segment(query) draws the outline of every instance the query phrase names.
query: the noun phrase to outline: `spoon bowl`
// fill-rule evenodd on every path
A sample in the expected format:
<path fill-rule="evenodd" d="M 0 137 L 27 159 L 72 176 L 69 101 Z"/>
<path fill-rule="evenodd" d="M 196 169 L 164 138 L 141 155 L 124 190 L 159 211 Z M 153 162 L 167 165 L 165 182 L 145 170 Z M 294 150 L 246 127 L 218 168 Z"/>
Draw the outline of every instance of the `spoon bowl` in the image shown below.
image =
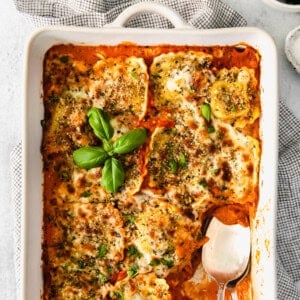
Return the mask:
<path fill-rule="evenodd" d="M 229 225 L 225 224 L 215 217 L 213 217 L 210 222 L 207 228 L 206 235 L 209 239 L 204 245 L 202 249 L 202 262 L 204 270 L 212 277 L 213 277 L 218 284 L 218 300 L 223 300 L 224 298 L 225 288 L 227 283 L 240 277 L 244 272 L 248 264 L 250 255 L 250 227 L 237 224 Z"/>

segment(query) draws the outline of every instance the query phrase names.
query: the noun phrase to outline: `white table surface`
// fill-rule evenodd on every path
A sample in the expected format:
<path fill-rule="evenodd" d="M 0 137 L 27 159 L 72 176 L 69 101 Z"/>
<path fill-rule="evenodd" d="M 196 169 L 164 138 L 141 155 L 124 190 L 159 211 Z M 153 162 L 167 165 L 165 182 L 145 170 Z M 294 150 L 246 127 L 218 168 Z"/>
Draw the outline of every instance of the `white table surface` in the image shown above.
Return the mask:
<path fill-rule="evenodd" d="M 31 34 L 34 30 L 34 26 L 16 11 L 12 0 L 1 0 L 0 21 L 0 98 L 0 299 L 4 299 L 11 300 L 16 299 L 16 286 L 14 262 L 14 247 L 13 232 L 14 216 L 11 195 L 10 162 L 9 161 L 10 153 L 15 145 L 20 141 L 22 128 L 22 94 L 24 51 L 26 42 Z M 300 24 L 300 13 L 290 13 L 282 12 L 272 9 L 259 0 L 223 0 L 233 8 L 240 12 L 248 22 L 248 26 L 256 26 L 266 30 L 274 39 L 278 49 L 279 63 L 279 80 L 280 96 L 300 120 L 300 75 L 296 73 L 287 60 L 284 54 L 284 41 L 287 33 L 292 29 Z"/>

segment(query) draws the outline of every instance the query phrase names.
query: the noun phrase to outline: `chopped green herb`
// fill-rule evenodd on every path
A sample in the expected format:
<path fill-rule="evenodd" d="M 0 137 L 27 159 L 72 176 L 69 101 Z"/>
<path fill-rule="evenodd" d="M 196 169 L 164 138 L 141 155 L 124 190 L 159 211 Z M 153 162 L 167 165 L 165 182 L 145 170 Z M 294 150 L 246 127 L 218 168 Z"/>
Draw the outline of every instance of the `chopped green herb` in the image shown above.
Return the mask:
<path fill-rule="evenodd" d="M 98 258 L 101 259 L 103 259 L 107 253 L 108 251 L 108 245 L 104 243 L 100 245 L 97 250 L 98 254 Z"/>
<path fill-rule="evenodd" d="M 169 268 L 172 268 L 174 265 L 174 261 L 172 260 L 170 260 L 163 258 L 161 259 L 161 263 Z"/>
<path fill-rule="evenodd" d="M 186 168 L 187 166 L 187 160 L 185 155 L 182 151 L 179 156 L 178 162 L 179 164 L 182 168 Z"/>
<path fill-rule="evenodd" d="M 142 255 L 134 245 L 130 245 L 127 249 L 127 257 L 138 257 L 138 258 L 142 256 Z"/>
<path fill-rule="evenodd" d="M 178 170 L 178 166 L 177 162 L 173 159 L 172 159 L 170 160 L 169 161 L 169 167 L 172 174 L 176 174 Z"/>
<path fill-rule="evenodd" d="M 83 260 L 79 260 L 78 263 L 78 268 L 81 269 L 85 268 L 87 265 Z"/>
<path fill-rule="evenodd" d="M 69 174 L 66 172 L 61 172 L 60 175 L 61 179 L 67 180 L 68 178 L 69 180 Z"/>
<path fill-rule="evenodd" d="M 113 299 L 120 300 L 124 300 L 124 297 L 122 292 L 120 291 L 112 291 L 109 293 L 109 297 Z"/>
<path fill-rule="evenodd" d="M 168 142 L 166 143 L 167 151 L 168 155 L 173 155 L 174 149 L 174 144 L 172 142 Z M 169 134 L 173 133 L 170 131 L 171 132 L 166 132 Z"/>
<path fill-rule="evenodd" d="M 212 168 L 214 169 L 210 169 L 209 172 L 213 174 L 217 174 L 219 171 L 219 169 L 217 168 Z"/>
<path fill-rule="evenodd" d="M 134 68 L 131 72 L 131 76 L 135 79 L 137 79 L 137 77 L 138 77 L 135 69 Z"/>
<path fill-rule="evenodd" d="M 236 112 L 237 110 L 237 106 L 236 105 L 232 105 L 230 109 L 231 112 Z"/>
<path fill-rule="evenodd" d="M 201 179 L 201 181 L 199 182 L 199 186 L 200 185 L 205 188 L 206 188 L 208 184 L 207 183 L 206 179 L 205 178 Z"/>
<path fill-rule="evenodd" d="M 46 122 L 43 118 L 41 121 L 40 119 L 40 124 L 42 128 L 45 128 Z"/>
<path fill-rule="evenodd" d="M 210 133 L 208 134 L 213 133 L 215 132 L 215 128 L 213 126 L 209 126 L 207 129 L 207 133 Z"/>
<path fill-rule="evenodd" d="M 59 97 L 53 94 L 52 93 L 49 97 L 49 101 L 53 103 L 55 103 L 59 101 Z"/>
<path fill-rule="evenodd" d="M 131 225 L 135 224 L 135 219 L 133 215 L 129 214 L 124 214 L 123 217 L 125 221 L 126 226 L 127 225 Z"/>
<path fill-rule="evenodd" d="M 108 274 L 112 274 L 113 272 L 113 267 L 109 266 L 106 267 L 106 271 Z"/>
<path fill-rule="evenodd" d="M 101 283 L 105 283 L 108 282 L 108 277 L 104 274 L 100 272 L 98 275 L 98 278 Z"/>
<path fill-rule="evenodd" d="M 149 264 L 151 266 L 156 266 L 160 264 L 160 261 L 157 259 L 152 260 Z"/>
<path fill-rule="evenodd" d="M 174 253 L 175 249 L 174 245 L 171 244 L 170 243 L 164 253 L 165 254 L 170 254 Z"/>
<path fill-rule="evenodd" d="M 61 56 L 59 59 L 61 62 L 66 64 L 67 62 L 68 64 L 69 58 L 68 56 L 67 56 Z"/>
<path fill-rule="evenodd" d="M 85 191 L 81 193 L 81 197 L 88 197 L 92 194 L 88 191 Z"/>
<path fill-rule="evenodd" d="M 138 274 L 138 269 L 139 269 L 137 264 L 135 262 L 134 264 L 130 266 L 130 267 L 127 271 L 128 276 L 131 278 L 133 278 L 137 276 Z"/>

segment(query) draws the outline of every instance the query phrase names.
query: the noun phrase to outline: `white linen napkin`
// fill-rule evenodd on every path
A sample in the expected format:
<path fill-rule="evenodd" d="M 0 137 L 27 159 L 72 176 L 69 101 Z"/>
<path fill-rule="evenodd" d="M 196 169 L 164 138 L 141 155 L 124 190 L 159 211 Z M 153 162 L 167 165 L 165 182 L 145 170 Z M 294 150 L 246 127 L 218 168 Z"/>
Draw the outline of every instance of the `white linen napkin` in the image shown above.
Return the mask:
<path fill-rule="evenodd" d="M 294 282 L 300 280 L 300 123 L 285 106 L 283 101 L 280 105 L 279 157 L 278 188 L 277 226 L 277 298 L 284 300 L 300 300 L 300 295 Z M 75 0 L 71 1 L 65 0 L 14 0 L 17 10 L 31 20 L 38 27 L 50 25 L 67 25 L 99 27 L 111 22 L 127 7 L 135 3 L 149 1 L 105 0 Z M 174 9 L 191 25 L 198 28 L 213 28 L 245 26 L 247 22 L 236 12 L 219 0 L 163 0 L 157 1 L 168 5 Z M 18 288 L 20 284 L 20 252 L 22 248 L 21 241 L 21 205 L 22 201 L 21 192 L 22 183 L 21 178 L 22 169 L 21 158 L 22 146 L 21 141 L 14 149 L 11 156 L 12 196 L 15 212 L 15 255 L 16 273 Z M 163 28 L 172 26 L 169 21 L 160 16 L 148 13 L 137 16 L 128 23 L 128 27 L 154 27 Z"/>

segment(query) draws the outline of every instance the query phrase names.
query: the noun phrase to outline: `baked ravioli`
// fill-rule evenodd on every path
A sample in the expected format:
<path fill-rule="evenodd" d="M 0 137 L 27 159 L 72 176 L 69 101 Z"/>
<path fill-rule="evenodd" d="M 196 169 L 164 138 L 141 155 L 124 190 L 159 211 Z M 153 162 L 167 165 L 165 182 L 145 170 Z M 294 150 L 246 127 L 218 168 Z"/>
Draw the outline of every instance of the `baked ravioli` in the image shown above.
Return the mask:
<path fill-rule="evenodd" d="M 260 159 L 259 121 L 261 112 L 259 87 L 260 73 L 260 54 L 248 44 L 216 47 L 164 45 L 141 46 L 123 43 L 113 46 L 58 45 L 49 49 L 44 58 L 43 85 L 44 118 L 41 123 L 43 130 L 42 146 L 44 186 L 43 199 L 43 269 L 44 287 L 42 296 L 44 300 L 115 299 L 149 299 L 153 300 L 190 299 L 216 299 L 217 284 L 206 274 L 201 265 L 201 247 L 207 240 L 205 233 L 206 222 L 214 215 L 226 222 L 243 223 L 253 220 L 257 206 Z M 97 149 L 102 156 L 94 158 L 99 163 L 81 166 L 75 160 L 74 153 L 82 148 Z M 251 299 L 251 281 L 248 275 L 237 288 L 239 299 Z M 103 132 L 97 133 L 89 119 L 91 109 L 101 112 L 97 125 Z M 142 144 L 133 137 L 129 142 L 124 138 L 137 129 L 147 133 Z M 115 184 L 118 173 L 122 178 L 114 190 L 109 190 L 106 184 Z M 124 150 L 117 147 L 123 138 Z M 106 160 L 115 163 L 108 166 Z"/>

